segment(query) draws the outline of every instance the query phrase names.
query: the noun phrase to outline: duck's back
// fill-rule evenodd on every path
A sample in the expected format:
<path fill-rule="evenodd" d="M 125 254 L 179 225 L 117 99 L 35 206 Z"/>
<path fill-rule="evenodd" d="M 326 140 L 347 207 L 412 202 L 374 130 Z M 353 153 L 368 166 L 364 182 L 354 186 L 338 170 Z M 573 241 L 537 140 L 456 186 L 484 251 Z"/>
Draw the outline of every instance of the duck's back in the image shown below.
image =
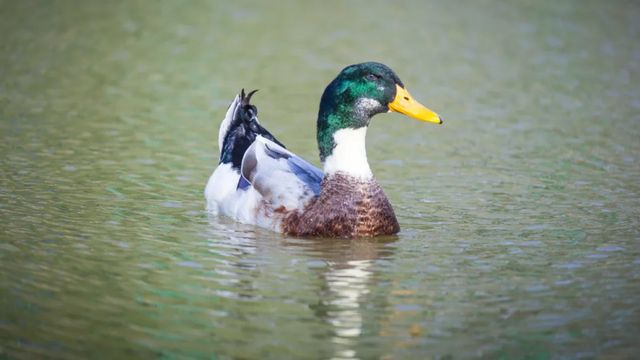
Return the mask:
<path fill-rule="evenodd" d="M 304 209 L 286 213 L 281 224 L 281 230 L 286 234 L 297 236 L 346 237 L 388 235 L 394 234 L 401 231 L 392 207 L 379 184 L 374 177 L 364 180 L 339 173 L 326 175 L 322 182 L 322 187 L 319 195 L 308 204 Z"/>

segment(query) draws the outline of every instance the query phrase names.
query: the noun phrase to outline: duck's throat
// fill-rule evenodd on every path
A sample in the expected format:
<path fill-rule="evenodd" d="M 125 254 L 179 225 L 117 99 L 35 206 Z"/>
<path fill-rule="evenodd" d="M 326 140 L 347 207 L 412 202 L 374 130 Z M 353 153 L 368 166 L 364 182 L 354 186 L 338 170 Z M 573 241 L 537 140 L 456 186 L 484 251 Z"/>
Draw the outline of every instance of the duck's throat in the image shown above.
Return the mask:
<path fill-rule="evenodd" d="M 373 176 L 367 160 L 365 142 L 367 127 L 364 126 L 356 129 L 348 128 L 340 129 L 333 134 L 333 142 L 335 145 L 331 153 L 325 157 L 323 163 L 325 175 L 342 174 L 363 180 L 372 178 Z"/>

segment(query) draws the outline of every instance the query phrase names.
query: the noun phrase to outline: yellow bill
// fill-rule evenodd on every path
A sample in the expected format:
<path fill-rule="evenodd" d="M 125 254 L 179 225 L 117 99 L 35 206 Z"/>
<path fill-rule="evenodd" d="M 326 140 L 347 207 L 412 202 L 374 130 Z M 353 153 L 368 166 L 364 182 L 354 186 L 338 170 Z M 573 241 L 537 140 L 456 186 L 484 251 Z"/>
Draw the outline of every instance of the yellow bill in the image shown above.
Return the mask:
<path fill-rule="evenodd" d="M 389 104 L 389 109 L 395 112 L 407 115 L 418 120 L 440 124 L 443 122 L 441 117 L 418 102 L 411 96 L 407 90 L 396 84 L 396 88 L 397 90 L 395 99 Z"/>

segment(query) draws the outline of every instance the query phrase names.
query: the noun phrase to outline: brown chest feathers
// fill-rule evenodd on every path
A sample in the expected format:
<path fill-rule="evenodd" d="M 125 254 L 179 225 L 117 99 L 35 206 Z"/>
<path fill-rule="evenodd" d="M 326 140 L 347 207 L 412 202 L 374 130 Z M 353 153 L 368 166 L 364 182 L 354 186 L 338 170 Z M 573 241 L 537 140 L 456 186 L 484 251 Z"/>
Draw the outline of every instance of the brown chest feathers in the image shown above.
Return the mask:
<path fill-rule="evenodd" d="M 386 235 L 394 234 L 401 231 L 392 207 L 380 186 L 374 178 L 362 180 L 338 173 L 325 176 L 322 183 L 320 195 L 303 209 L 286 214 L 281 225 L 283 233 L 296 236 L 347 237 Z"/>

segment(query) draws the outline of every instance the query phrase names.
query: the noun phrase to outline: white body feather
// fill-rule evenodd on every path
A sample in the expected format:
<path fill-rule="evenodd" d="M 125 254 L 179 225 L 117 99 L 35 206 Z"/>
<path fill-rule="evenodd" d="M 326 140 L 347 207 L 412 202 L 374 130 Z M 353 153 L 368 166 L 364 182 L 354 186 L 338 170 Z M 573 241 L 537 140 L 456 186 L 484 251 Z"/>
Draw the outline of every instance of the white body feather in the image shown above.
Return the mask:
<path fill-rule="evenodd" d="M 219 130 L 219 149 L 221 153 L 222 151 L 225 137 L 237 108 L 240 104 L 240 95 L 236 95 L 234 99 L 230 104 L 227 111 Z"/>

